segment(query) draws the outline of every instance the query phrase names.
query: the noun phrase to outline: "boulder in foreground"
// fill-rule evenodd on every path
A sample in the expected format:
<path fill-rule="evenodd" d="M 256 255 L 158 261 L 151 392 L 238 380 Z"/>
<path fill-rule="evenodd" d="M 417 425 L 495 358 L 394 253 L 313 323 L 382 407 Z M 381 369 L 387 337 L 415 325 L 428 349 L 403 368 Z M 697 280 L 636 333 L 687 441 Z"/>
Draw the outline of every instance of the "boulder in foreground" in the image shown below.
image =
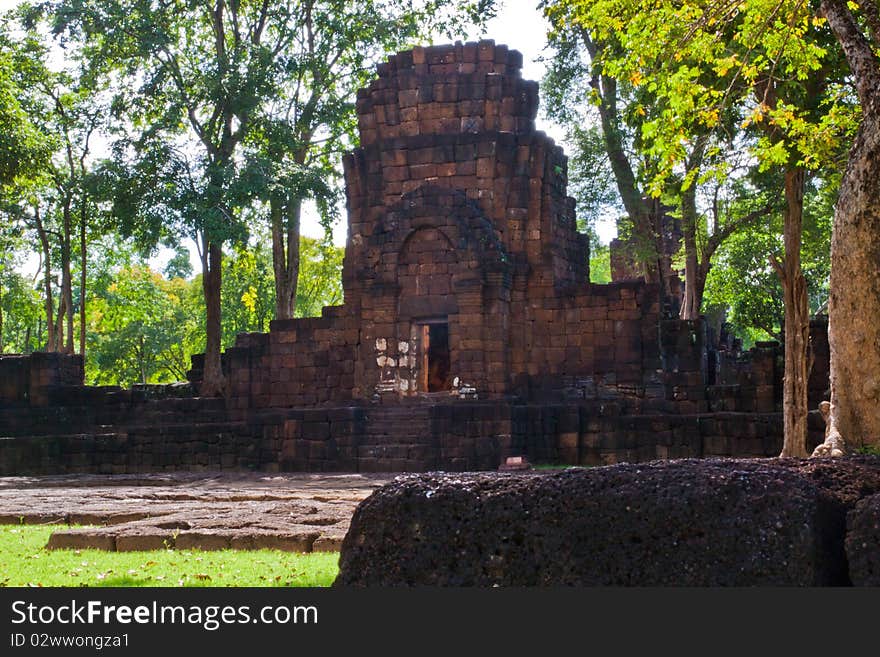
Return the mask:
<path fill-rule="evenodd" d="M 850 481 L 843 475 L 850 467 L 843 458 L 826 467 L 821 478 L 801 464 L 777 460 L 690 459 L 544 473 L 428 474 L 402 476 L 375 492 L 358 507 L 343 543 L 337 586 L 531 586 L 564 585 L 587 586 L 811 586 L 850 584 L 844 545 L 847 512 L 859 496 L 850 485 L 827 486 L 823 482 Z M 880 460 L 852 462 L 869 472 L 880 473 Z M 870 495 L 874 482 L 858 493 Z"/>
<path fill-rule="evenodd" d="M 880 493 L 861 500 L 854 509 L 849 512 L 846 540 L 846 550 L 849 566 L 849 571 L 853 584 L 860 586 L 880 587 Z"/>

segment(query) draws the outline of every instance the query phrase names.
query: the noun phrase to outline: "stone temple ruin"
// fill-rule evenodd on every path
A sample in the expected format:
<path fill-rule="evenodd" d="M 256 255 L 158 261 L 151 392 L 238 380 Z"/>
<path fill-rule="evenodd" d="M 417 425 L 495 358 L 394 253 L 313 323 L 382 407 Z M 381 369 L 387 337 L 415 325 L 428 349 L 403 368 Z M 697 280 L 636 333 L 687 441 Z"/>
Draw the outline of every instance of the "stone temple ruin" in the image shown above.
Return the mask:
<path fill-rule="evenodd" d="M 780 350 L 776 343 L 761 343 L 746 355 L 718 347 L 703 322 L 682 322 L 663 310 L 658 287 L 633 279 L 602 285 L 589 283 L 588 239 L 576 230 L 574 200 L 566 196 L 567 157 L 549 137 L 535 129 L 539 85 L 521 78 L 522 55 L 491 41 L 414 49 L 391 57 L 356 101 L 362 146 L 343 159 L 350 224 L 343 271 L 345 305 L 325 308 L 321 317 L 273 322 L 268 334 L 242 334 L 223 357 L 230 388 L 225 399 L 198 398 L 201 362 L 194 356 L 189 385 L 137 386 L 129 390 L 84 386 L 81 357 L 41 353 L 0 359 L 0 474 L 235 469 L 330 471 L 397 471 L 495 469 L 506 456 L 524 455 L 534 462 L 595 464 L 695 456 L 766 456 L 779 454 L 782 439 Z M 817 325 L 812 408 L 827 388 L 827 349 L 823 360 L 821 327 Z M 820 418 L 810 418 L 814 441 L 819 442 L 824 426 Z"/>

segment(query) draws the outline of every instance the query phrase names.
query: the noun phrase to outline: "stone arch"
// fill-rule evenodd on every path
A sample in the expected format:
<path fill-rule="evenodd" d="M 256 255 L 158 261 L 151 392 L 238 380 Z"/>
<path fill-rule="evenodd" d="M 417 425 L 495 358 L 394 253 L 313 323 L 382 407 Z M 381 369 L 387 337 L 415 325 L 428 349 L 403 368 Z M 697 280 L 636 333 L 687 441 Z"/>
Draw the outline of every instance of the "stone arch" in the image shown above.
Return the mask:
<path fill-rule="evenodd" d="M 442 394 L 477 394 L 469 391 L 484 389 L 490 376 L 498 378 L 505 376 L 504 361 L 495 348 L 504 333 L 506 310 L 510 297 L 511 269 L 506 250 L 498 234 L 478 203 L 460 190 L 428 184 L 404 195 L 378 219 L 366 243 L 377 265 L 372 271 L 365 271 L 365 307 L 374 315 L 376 331 L 393 338 L 396 355 L 393 376 L 379 382 L 381 390 L 406 396 L 438 392 Z M 484 352 L 492 354 L 494 366 L 490 375 Z M 433 375 L 440 373 L 433 366 L 441 363 L 448 366 L 435 381 Z"/>
<path fill-rule="evenodd" d="M 506 250 L 492 223 L 486 217 L 479 205 L 462 191 L 430 184 L 403 195 L 399 201 L 388 209 L 371 239 L 382 252 L 382 260 L 386 262 L 390 259 L 396 267 L 407 243 L 419 230 L 434 229 L 445 238 L 452 249 L 456 252 L 458 261 L 477 265 L 469 268 L 474 275 L 483 279 L 488 272 L 509 272 L 510 264 Z"/>
<path fill-rule="evenodd" d="M 407 321 L 415 317 L 454 315 L 459 311 L 454 287 L 461 281 L 474 276 L 466 253 L 464 261 L 447 231 L 434 225 L 422 224 L 413 228 L 399 246 L 396 259 L 397 312 L 400 320 Z"/>
<path fill-rule="evenodd" d="M 452 278 L 458 274 L 459 260 L 457 252 L 449 238 L 443 230 L 432 226 L 419 226 L 411 231 L 401 246 L 397 257 L 397 282 L 402 296 L 441 296 L 451 294 Z"/>

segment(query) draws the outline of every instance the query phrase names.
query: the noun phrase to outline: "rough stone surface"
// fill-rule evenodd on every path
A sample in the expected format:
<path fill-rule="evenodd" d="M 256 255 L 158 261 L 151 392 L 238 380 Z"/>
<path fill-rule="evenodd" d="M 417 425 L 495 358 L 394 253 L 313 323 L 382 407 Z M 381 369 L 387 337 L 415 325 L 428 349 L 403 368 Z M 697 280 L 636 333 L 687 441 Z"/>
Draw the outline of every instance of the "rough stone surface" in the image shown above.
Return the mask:
<path fill-rule="evenodd" d="M 853 507 L 864 498 L 880 493 L 880 456 L 854 455 L 841 459 L 822 458 L 800 459 L 779 459 L 774 462 L 782 466 L 791 468 L 816 485 L 834 496 L 849 509 Z M 876 544 L 879 549 L 880 544 Z"/>
<path fill-rule="evenodd" d="M 880 586 L 880 493 L 861 500 L 848 515 L 847 520 L 846 553 L 849 564 L 850 576 L 854 585 L 876 587 Z"/>
<path fill-rule="evenodd" d="M 429 474 L 402 476 L 373 494 L 358 508 L 343 544 L 337 585 L 531 586 L 536 585 L 712 586 L 725 585 L 847 585 L 844 551 L 845 508 L 841 501 L 789 467 L 770 461 L 705 459 L 568 470 L 551 474 Z"/>
<path fill-rule="evenodd" d="M 388 480 L 386 475 L 321 475 L 187 474 L 179 473 L 171 475 L 115 476 L 72 476 L 0 478 L 0 523 L 54 524 L 90 524 L 102 527 L 83 529 L 60 529 L 51 535 L 47 548 L 92 548 L 114 551 L 151 550 L 169 547 L 209 550 L 218 549 L 275 549 L 302 552 L 339 550 L 355 506 L 373 490 Z"/>

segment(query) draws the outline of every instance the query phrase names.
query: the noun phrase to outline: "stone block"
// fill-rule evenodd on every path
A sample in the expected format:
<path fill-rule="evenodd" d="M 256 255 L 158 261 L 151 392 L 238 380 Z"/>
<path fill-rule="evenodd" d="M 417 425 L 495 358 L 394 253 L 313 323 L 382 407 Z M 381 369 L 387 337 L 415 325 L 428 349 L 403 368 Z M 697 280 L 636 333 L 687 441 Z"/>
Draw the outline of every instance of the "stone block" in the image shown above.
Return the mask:
<path fill-rule="evenodd" d="M 846 583 L 842 507 L 828 494 L 787 468 L 747 461 L 694 460 L 571 470 L 553 474 L 411 475 L 384 486 L 359 506 L 343 544 L 337 586 L 553 586 L 657 586 L 830 585 Z"/>

